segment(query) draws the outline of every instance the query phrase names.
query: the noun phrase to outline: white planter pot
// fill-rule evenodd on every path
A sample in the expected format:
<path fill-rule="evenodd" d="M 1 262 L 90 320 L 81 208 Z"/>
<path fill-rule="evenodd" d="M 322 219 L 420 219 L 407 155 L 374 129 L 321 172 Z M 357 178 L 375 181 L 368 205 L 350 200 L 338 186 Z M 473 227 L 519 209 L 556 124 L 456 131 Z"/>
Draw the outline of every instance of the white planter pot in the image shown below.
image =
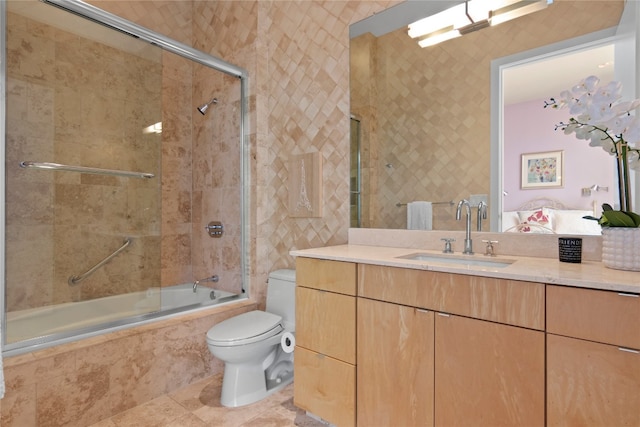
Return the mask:
<path fill-rule="evenodd" d="M 602 234 L 603 238 L 602 243 L 602 262 L 607 268 L 634 271 L 640 271 L 640 228 L 610 227 L 603 227 Z"/>

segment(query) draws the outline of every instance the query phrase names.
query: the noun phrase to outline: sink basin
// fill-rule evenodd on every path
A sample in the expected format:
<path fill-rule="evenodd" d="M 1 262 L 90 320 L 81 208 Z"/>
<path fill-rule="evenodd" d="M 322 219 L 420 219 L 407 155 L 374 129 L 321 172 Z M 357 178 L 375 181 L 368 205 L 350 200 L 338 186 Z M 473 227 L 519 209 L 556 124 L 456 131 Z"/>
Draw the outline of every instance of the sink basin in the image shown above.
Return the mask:
<path fill-rule="evenodd" d="M 473 255 L 465 255 L 461 256 L 449 255 L 441 255 L 422 253 L 416 253 L 398 257 L 396 258 L 418 261 L 433 262 L 438 263 L 485 267 L 498 268 L 502 268 L 510 266 L 514 261 L 510 260 Z"/>

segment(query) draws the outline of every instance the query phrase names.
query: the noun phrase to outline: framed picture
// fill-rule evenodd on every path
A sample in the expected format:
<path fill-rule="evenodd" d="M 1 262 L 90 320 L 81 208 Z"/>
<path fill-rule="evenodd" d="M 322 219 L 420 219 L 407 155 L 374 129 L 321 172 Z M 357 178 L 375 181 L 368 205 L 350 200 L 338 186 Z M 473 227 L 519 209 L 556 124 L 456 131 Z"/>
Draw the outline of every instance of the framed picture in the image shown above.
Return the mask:
<path fill-rule="evenodd" d="M 551 152 L 528 153 L 522 154 L 521 179 L 521 189 L 550 188 L 559 188 L 563 187 L 563 151 L 549 151 Z"/>

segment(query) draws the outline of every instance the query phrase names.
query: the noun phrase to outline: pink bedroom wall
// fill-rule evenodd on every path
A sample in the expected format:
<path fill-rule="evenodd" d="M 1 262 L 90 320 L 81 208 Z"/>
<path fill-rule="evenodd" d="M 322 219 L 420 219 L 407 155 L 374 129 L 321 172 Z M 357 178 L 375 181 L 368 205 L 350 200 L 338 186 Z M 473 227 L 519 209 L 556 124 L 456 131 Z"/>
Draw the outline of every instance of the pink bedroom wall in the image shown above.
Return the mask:
<path fill-rule="evenodd" d="M 567 208 L 578 209 L 592 209 L 594 201 L 599 209 L 602 203 L 614 204 L 617 199 L 616 171 L 614 158 L 599 147 L 590 147 L 587 141 L 575 139 L 575 135 L 566 135 L 560 130 L 555 131 L 555 124 L 566 120 L 570 117 L 568 109 L 543 109 L 544 100 L 536 100 L 506 106 L 504 114 L 504 190 L 509 194 L 503 197 L 503 211 L 517 210 L 524 202 L 540 197 L 547 197 L 561 201 Z M 552 151 L 564 150 L 563 188 L 529 189 L 521 189 L 521 154 Z M 581 189 L 595 184 L 609 187 L 609 191 L 592 192 L 588 197 L 582 196 Z"/>

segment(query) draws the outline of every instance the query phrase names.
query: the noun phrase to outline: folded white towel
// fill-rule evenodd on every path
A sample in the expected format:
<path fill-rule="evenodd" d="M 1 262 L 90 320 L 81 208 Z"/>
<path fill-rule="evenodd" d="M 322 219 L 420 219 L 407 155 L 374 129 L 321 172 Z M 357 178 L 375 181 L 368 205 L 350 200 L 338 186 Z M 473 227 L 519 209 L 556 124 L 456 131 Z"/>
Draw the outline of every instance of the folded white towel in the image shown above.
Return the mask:
<path fill-rule="evenodd" d="M 425 201 L 415 201 L 407 204 L 407 229 L 422 230 L 432 230 L 432 203 Z"/>

